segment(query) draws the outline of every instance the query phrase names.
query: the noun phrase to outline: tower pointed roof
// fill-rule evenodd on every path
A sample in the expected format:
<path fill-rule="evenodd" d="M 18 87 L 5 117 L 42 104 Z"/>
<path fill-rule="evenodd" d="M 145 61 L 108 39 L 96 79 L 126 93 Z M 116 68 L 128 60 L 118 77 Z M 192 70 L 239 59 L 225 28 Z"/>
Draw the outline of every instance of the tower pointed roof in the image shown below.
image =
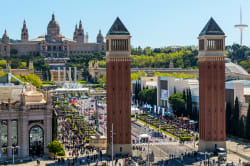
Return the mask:
<path fill-rule="evenodd" d="M 109 30 L 107 34 L 107 36 L 112 35 L 130 35 L 129 31 L 127 29 L 124 25 L 119 18 L 118 16 L 115 21 Z"/>
<path fill-rule="evenodd" d="M 6 28 L 2 37 L 2 42 L 5 43 L 9 43 L 9 37 L 7 33 Z"/>
<path fill-rule="evenodd" d="M 22 31 L 26 30 L 27 29 L 26 26 L 26 21 L 24 19 L 23 23 L 23 27 Z"/>
<path fill-rule="evenodd" d="M 2 38 L 9 38 L 8 33 L 7 35 L 7 30 L 5 29 L 4 33 Z"/>
<path fill-rule="evenodd" d="M 82 28 L 82 22 L 80 18 L 79 25 L 79 30 L 83 29 Z"/>
<path fill-rule="evenodd" d="M 212 17 L 210 19 L 203 29 L 199 35 L 199 36 L 214 35 L 225 35 L 225 34 L 219 26 Z"/>
<path fill-rule="evenodd" d="M 99 32 L 97 36 L 99 37 L 103 37 L 100 29 Z"/>

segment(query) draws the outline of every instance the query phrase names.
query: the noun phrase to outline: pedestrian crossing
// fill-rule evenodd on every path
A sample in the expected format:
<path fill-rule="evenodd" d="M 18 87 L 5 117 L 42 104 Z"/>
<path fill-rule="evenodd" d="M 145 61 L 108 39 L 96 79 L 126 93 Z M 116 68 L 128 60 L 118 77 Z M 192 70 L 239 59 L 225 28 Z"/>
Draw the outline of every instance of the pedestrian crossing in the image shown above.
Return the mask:
<path fill-rule="evenodd" d="M 176 142 L 154 142 L 152 143 L 137 143 L 132 145 L 135 146 L 142 146 L 155 145 L 182 145 L 180 143 Z"/>

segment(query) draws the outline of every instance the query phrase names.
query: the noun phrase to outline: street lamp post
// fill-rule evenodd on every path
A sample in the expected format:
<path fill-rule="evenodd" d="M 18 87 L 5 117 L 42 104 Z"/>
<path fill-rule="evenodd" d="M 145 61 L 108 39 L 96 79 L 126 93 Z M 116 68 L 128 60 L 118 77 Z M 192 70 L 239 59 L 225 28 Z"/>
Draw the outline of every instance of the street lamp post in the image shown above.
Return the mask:
<path fill-rule="evenodd" d="M 206 160 L 206 151 L 205 153 L 205 162 Z"/>
<path fill-rule="evenodd" d="M 148 144 L 147 157 L 148 166 L 150 165 L 149 160 L 149 142 L 150 142 L 148 138 Z"/>
<path fill-rule="evenodd" d="M 13 166 L 14 166 L 15 162 L 14 164 L 14 145 L 12 149 L 13 153 Z"/>
<path fill-rule="evenodd" d="M 11 148 L 12 150 L 12 156 L 13 154 L 12 158 L 13 162 L 13 166 L 15 165 L 14 154 L 15 156 L 14 152 L 15 148 L 19 148 L 19 146 L 10 146 L 7 148 Z"/>
<path fill-rule="evenodd" d="M 112 125 L 112 132 L 111 130 L 112 134 L 112 166 L 113 166 L 113 122 Z"/>

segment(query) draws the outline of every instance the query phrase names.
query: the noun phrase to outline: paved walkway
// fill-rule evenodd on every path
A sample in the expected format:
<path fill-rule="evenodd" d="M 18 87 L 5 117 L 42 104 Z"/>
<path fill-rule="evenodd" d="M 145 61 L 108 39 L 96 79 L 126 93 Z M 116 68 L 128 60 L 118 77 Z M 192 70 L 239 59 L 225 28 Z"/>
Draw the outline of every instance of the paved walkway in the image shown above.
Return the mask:
<path fill-rule="evenodd" d="M 250 161 L 250 143 L 243 143 L 239 141 L 231 139 L 228 139 L 227 142 L 227 149 L 229 153 L 232 152 L 230 153 L 234 153 L 241 157 L 243 157 L 245 159 Z"/>

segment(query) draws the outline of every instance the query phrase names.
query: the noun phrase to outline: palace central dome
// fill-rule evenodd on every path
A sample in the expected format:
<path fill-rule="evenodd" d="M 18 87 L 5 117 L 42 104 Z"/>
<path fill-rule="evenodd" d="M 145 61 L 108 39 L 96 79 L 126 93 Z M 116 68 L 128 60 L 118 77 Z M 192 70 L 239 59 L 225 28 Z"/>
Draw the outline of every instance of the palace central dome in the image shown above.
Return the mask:
<path fill-rule="evenodd" d="M 47 30 L 47 34 L 50 36 L 59 35 L 60 33 L 60 27 L 58 23 L 55 19 L 54 13 L 53 15 L 52 13 L 52 18 L 48 25 Z"/>

